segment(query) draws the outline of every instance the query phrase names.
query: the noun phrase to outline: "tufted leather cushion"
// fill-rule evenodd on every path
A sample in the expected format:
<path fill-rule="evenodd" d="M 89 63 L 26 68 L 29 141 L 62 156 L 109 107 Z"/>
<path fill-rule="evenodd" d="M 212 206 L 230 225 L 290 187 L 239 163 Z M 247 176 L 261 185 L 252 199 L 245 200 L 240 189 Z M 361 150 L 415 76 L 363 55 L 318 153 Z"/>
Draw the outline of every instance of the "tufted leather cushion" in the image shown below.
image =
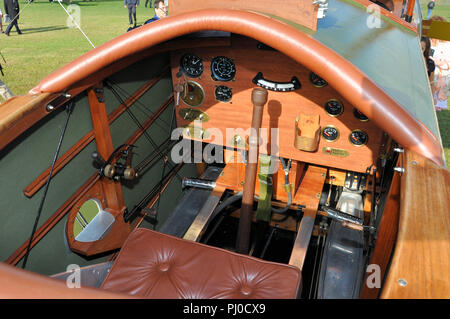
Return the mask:
<path fill-rule="evenodd" d="M 129 236 L 104 282 L 102 288 L 110 291 L 130 294 L 146 298 L 171 299 L 183 298 L 194 299 L 223 298 L 231 299 L 252 298 L 256 299 L 269 298 L 275 299 L 294 298 L 300 295 L 301 273 L 298 268 L 288 265 L 269 262 L 198 243 L 171 236 L 146 229 L 141 228 L 136 230 Z"/>

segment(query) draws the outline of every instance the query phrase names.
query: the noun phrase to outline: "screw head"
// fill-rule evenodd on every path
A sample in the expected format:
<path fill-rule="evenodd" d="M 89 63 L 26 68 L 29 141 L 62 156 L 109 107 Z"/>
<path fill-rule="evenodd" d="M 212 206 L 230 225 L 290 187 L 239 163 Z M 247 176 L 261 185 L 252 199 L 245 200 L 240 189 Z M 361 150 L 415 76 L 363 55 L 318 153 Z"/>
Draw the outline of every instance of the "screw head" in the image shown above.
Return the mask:
<path fill-rule="evenodd" d="M 401 287 L 404 287 L 408 284 L 406 280 L 404 279 L 400 279 L 399 278 L 398 283 Z"/>

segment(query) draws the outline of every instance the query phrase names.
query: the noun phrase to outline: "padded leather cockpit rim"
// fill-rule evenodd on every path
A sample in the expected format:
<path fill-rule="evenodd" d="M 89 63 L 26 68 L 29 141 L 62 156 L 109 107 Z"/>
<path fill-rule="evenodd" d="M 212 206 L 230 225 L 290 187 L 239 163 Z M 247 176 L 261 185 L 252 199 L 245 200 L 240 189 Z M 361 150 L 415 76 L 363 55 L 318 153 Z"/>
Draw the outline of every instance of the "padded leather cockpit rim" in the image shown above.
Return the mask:
<path fill-rule="evenodd" d="M 416 119 L 404 108 L 389 96 L 359 69 L 341 56 L 316 40 L 293 27 L 272 18 L 252 12 L 232 10 L 207 9 L 168 17 L 162 20 L 141 27 L 116 38 L 87 53 L 48 76 L 29 93 L 49 92 L 53 93 L 66 91 L 75 83 L 122 59 L 168 40 L 193 32 L 208 30 L 220 30 L 239 34 L 253 38 L 280 51 L 311 70 L 329 83 L 345 98 L 373 121 L 401 145 L 428 158 L 440 166 L 444 166 L 442 147 L 439 141 L 423 123 Z"/>

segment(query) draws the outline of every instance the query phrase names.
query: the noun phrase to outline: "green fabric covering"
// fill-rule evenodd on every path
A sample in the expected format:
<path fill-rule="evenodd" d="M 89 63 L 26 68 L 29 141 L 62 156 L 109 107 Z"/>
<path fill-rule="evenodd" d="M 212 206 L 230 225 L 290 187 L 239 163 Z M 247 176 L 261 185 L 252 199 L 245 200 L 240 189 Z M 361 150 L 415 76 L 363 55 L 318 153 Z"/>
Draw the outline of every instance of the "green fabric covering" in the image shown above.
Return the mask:
<path fill-rule="evenodd" d="M 271 215 L 271 202 L 273 190 L 272 180 L 272 176 L 270 173 L 271 160 L 271 156 L 265 155 L 260 155 L 259 159 L 260 165 L 260 171 L 258 177 L 260 184 L 260 190 L 257 209 L 256 215 L 256 219 L 262 221 L 269 222 Z"/>
<path fill-rule="evenodd" d="M 313 33 L 314 38 L 333 50 L 352 63 L 362 71 L 388 94 L 433 132 L 436 137 L 440 138 L 438 126 L 424 60 L 421 49 L 419 36 L 405 27 L 382 16 L 379 24 L 374 29 L 373 17 L 367 12 L 365 7 L 351 0 L 329 0 L 328 10 L 325 18 L 318 20 L 317 32 Z"/>

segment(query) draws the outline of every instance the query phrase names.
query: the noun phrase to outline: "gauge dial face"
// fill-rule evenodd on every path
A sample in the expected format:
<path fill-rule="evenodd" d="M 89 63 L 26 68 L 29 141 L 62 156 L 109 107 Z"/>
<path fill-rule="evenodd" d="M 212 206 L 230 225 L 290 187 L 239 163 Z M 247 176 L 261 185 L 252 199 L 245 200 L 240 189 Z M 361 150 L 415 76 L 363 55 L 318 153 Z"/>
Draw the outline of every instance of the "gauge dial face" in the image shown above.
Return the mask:
<path fill-rule="evenodd" d="M 197 56 L 193 54 L 186 54 L 181 57 L 180 65 L 182 69 L 189 77 L 196 78 L 200 76 L 203 72 L 204 68 L 202 60 Z"/>
<path fill-rule="evenodd" d="M 212 76 L 214 80 L 223 81 L 228 81 L 232 80 L 235 76 L 236 74 L 236 70 L 234 62 L 230 58 L 223 56 L 218 56 L 213 59 L 211 63 L 211 70 Z"/>
<path fill-rule="evenodd" d="M 367 144 L 368 140 L 368 134 L 365 132 L 361 130 L 355 130 L 351 132 L 349 136 L 349 139 L 352 144 L 356 146 L 361 146 Z"/>
<path fill-rule="evenodd" d="M 215 99 L 221 102 L 227 102 L 231 101 L 232 97 L 232 91 L 229 87 L 221 85 L 222 86 L 217 86 L 215 90 Z"/>
<path fill-rule="evenodd" d="M 312 84 L 316 87 L 323 87 L 327 85 L 328 83 L 323 79 L 313 72 L 311 72 L 309 77 Z"/>
<path fill-rule="evenodd" d="M 353 109 L 353 113 L 355 117 L 356 118 L 361 121 L 364 122 L 369 120 L 367 116 L 366 116 L 361 112 L 355 108 Z"/>
<path fill-rule="evenodd" d="M 331 116 L 336 117 L 342 114 L 344 110 L 344 108 L 343 104 L 339 101 L 335 99 L 330 99 L 332 100 L 327 101 L 325 105 L 325 111 Z"/>
<path fill-rule="evenodd" d="M 204 91 L 200 84 L 197 83 L 192 81 L 188 81 L 185 85 L 185 89 L 184 90 L 180 95 L 181 100 L 188 105 L 193 107 L 197 107 L 201 105 L 203 103 L 205 96 Z"/>
<path fill-rule="evenodd" d="M 332 126 L 326 126 L 325 128 L 324 126 L 322 133 L 322 137 L 326 140 L 330 142 L 332 142 L 336 141 L 339 137 L 339 131 L 336 127 Z"/>

